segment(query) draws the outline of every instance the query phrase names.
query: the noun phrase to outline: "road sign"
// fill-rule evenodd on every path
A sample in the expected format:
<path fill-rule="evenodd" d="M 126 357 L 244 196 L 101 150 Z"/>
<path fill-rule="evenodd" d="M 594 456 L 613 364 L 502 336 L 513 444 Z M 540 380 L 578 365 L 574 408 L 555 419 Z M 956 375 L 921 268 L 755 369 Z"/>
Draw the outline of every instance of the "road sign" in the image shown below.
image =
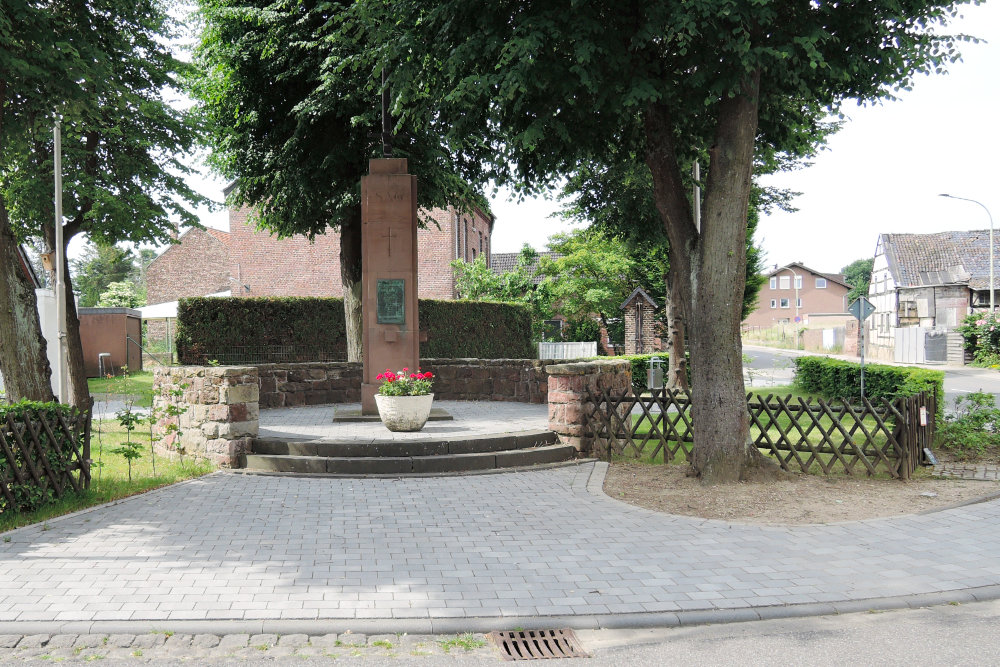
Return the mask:
<path fill-rule="evenodd" d="M 865 297 L 863 295 L 849 305 L 848 310 L 854 317 L 860 321 L 866 320 L 876 309 L 875 306 Z"/>

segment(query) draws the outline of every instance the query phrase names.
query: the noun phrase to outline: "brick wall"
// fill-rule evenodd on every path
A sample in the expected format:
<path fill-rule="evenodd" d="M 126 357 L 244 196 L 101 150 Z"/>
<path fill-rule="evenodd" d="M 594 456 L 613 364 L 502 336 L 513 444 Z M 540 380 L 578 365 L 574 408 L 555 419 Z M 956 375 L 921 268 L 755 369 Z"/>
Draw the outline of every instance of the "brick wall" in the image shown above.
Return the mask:
<path fill-rule="evenodd" d="M 339 233 L 333 231 L 317 236 L 311 244 L 305 236 L 299 235 L 280 240 L 247 224 L 249 210 L 245 208 L 230 212 L 230 273 L 238 288 L 233 291 L 233 296 L 343 296 L 340 274 L 339 253 Z M 449 209 L 421 210 L 419 214 L 427 223 L 427 228 L 418 230 L 418 298 L 455 299 L 453 272 L 449 265 L 458 253 L 458 237 L 455 230 L 456 211 Z M 478 256 L 479 234 L 483 234 L 482 246 L 488 249 L 491 220 L 478 211 L 475 215 L 463 214 L 462 219 L 475 233 L 474 244 Z M 471 257 L 472 246 L 467 250 Z"/>
<path fill-rule="evenodd" d="M 435 397 L 440 400 L 479 400 L 545 403 L 548 389 L 548 367 L 562 362 L 556 360 L 512 359 L 487 360 L 457 359 L 426 359 L 421 361 L 421 368 L 435 374 L 434 389 Z M 268 364 L 256 366 L 259 379 L 260 408 L 286 407 L 332 403 L 351 403 L 360 401 L 360 387 L 362 379 L 362 364 L 355 362 L 316 362 L 318 363 Z"/>
<path fill-rule="evenodd" d="M 211 229 L 190 229 L 181 236 L 179 244 L 172 245 L 150 263 L 146 270 L 147 303 L 154 304 L 173 301 L 182 297 L 201 296 L 230 289 L 229 254 L 226 244 L 229 236 L 227 232 Z"/>
<path fill-rule="evenodd" d="M 633 300 L 626 306 L 624 314 L 625 333 L 624 350 L 625 354 L 647 354 L 660 351 L 660 341 L 656 336 L 656 316 L 654 307 L 643 299 L 638 298 Z M 637 328 L 642 328 L 637 337 Z M 641 327 L 637 327 L 637 323 L 641 323 Z"/>

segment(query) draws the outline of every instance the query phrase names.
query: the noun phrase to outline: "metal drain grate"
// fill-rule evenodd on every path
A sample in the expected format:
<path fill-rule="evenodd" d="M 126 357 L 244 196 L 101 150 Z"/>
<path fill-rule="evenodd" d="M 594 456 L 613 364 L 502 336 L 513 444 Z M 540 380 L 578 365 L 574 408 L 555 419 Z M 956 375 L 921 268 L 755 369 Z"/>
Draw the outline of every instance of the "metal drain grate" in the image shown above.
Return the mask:
<path fill-rule="evenodd" d="M 525 660 L 582 657 L 590 657 L 580 646 L 579 641 L 571 629 L 561 630 L 515 631 L 492 631 L 488 636 L 499 649 L 504 660 Z"/>

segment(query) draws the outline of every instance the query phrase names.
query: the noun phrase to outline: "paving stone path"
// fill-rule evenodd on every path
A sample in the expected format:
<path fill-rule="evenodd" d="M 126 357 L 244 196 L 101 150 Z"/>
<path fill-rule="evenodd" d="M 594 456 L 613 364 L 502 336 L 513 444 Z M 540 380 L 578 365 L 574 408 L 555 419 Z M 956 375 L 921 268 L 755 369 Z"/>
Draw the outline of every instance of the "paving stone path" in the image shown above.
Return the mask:
<path fill-rule="evenodd" d="M 134 622 L 151 629 L 171 629 L 163 623 L 245 621 L 314 623 L 328 632 L 363 631 L 374 623 L 385 622 L 383 632 L 454 632 L 527 626 L 532 619 L 591 627 L 627 623 L 616 615 L 659 613 L 662 625 L 687 613 L 712 612 L 720 622 L 804 603 L 811 613 L 824 613 L 876 606 L 871 599 L 926 595 L 939 602 L 997 596 L 1000 589 L 1000 500 L 928 514 L 831 525 L 761 526 L 664 515 L 620 503 L 600 492 L 603 464 L 588 463 L 555 469 L 490 475 L 421 479 L 315 479 L 216 474 L 121 501 L 115 504 L 6 533 L 0 545 L 0 632 L 28 634 L 25 623 L 81 623 L 86 632 L 109 632 L 99 623 Z"/>
<path fill-rule="evenodd" d="M 431 421 L 419 432 L 390 432 L 379 422 L 333 422 L 335 410 L 360 410 L 360 404 L 346 404 L 264 409 L 260 410 L 260 437 L 300 439 L 327 439 L 356 441 L 417 440 L 457 438 L 532 430 L 548 430 L 548 405 L 511 402 L 436 401 L 433 406 L 446 410 L 454 417 L 454 421 Z"/>
<path fill-rule="evenodd" d="M 415 658 L 448 655 L 457 656 L 499 656 L 498 652 L 482 634 L 449 635 L 442 636 L 395 634 L 369 635 L 350 633 L 317 635 L 299 634 L 187 634 L 158 631 L 141 634 L 64 634 L 0 635 L 0 662 L 69 662 L 122 661 L 132 663 L 183 661 L 198 664 L 217 662 L 257 662 L 291 658 L 311 659 L 310 662 L 329 662 L 341 658 L 392 659 L 406 657 L 411 661 Z"/>

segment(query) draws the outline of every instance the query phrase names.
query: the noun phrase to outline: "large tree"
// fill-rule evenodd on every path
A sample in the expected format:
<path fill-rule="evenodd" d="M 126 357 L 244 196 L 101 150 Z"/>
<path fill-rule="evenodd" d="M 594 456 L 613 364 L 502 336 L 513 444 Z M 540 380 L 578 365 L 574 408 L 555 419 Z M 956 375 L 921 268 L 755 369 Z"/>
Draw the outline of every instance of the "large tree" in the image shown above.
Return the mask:
<path fill-rule="evenodd" d="M 755 155 L 799 154 L 814 141 L 822 121 L 846 99 L 876 100 L 912 83 L 915 74 L 936 71 L 957 56 L 954 39 L 933 31 L 956 11 L 954 0 L 871 0 L 864 2 L 794 2 L 790 0 L 627 0 L 553 3 L 517 0 L 364 0 L 357 13 L 359 28 L 367 30 L 380 62 L 392 63 L 391 84 L 396 95 L 394 108 L 410 126 L 422 122 L 447 138 L 454 148 L 529 187 L 573 172 L 579 159 L 601 155 L 609 144 L 643 137 L 655 204 L 670 244 L 670 263 L 687 328 L 692 367 L 693 466 L 706 484 L 752 477 L 764 461 L 751 441 L 742 378 L 740 318 L 745 278 L 747 216 Z M 684 177 L 700 150 L 707 150 L 700 228 L 695 225 Z"/>
<path fill-rule="evenodd" d="M 869 285 L 874 262 L 874 258 L 862 258 L 854 261 L 841 269 L 845 281 L 851 288 L 847 296 L 849 303 L 862 296 L 867 296 L 869 292 Z"/>
<path fill-rule="evenodd" d="M 671 388 L 687 389 L 686 350 L 681 298 L 676 291 L 679 281 L 670 279 L 668 255 L 669 245 L 654 199 L 652 176 L 643 158 L 642 145 L 631 146 L 614 143 L 608 146 L 601 158 L 581 161 L 569 176 L 561 191 L 562 215 L 567 218 L 587 220 L 606 235 L 623 240 L 629 253 L 637 260 L 642 277 L 641 286 L 663 307 L 668 335 L 669 363 L 666 385 Z M 748 215 L 746 245 L 746 281 L 741 318 L 745 318 L 757 304 L 757 296 L 764 280 L 760 274 L 763 260 L 761 249 L 754 244 L 754 234 L 761 210 L 776 205 L 786 206 L 791 193 L 773 189 L 766 192 L 755 186 Z M 692 198 L 697 184 L 692 176 L 686 179 Z"/>
<path fill-rule="evenodd" d="M 79 306 L 84 307 L 95 307 L 110 284 L 127 282 L 135 276 L 137 258 L 130 250 L 119 245 L 96 245 L 88 242 L 80 257 L 70 262 L 73 278 L 79 297 Z"/>
<path fill-rule="evenodd" d="M 167 41 L 176 33 L 163 1 L 157 0 L 58 0 L 42 3 L 31 0 L 13 0 L 0 15 L 0 100 L 5 120 L 0 137 L 0 204 L 0 236 L 43 236 L 51 249 L 55 243 L 53 196 L 53 113 L 60 115 L 62 128 L 63 238 L 66 245 L 78 234 L 86 234 L 100 246 L 123 240 L 167 243 L 176 223 L 198 225 L 192 208 L 203 200 L 183 182 L 189 170 L 180 160 L 183 153 L 194 148 L 198 133 L 188 114 L 169 105 L 165 98 L 185 66 L 171 54 Z M 66 270 L 67 334 L 70 396 L 59 398 L 83 408 L 90 405 L 71 278 Z M 25 320 L 34 305 L 25 295 L 15 303 L 16 315 L 12 318 L 7 310 L 0 311 L 0 329 Z M 0 293 L 11 293 L 9 270 L 0 270 Z M 18 374 L 23 370 L 0 357 L 5 375 Z"/>
<path fill-rule="evenodd" d="M 355 62 L 356 55 L 368 47 L 349 34 L 339 32 L 343 5 L 319 0 L 200 0 L 201 34 L 195 58 L 199 73 L 191 85 L 213 133 L 211 163 L 220 174 L 238 183 L 230 198 L 230 206 L 250 206 L 254 224 L 281 237 L 303 234 L 311 238 L 330 229 L 340 231 L 340 268 L 343 287 L 349 361 L 361 360 L 361 217 L 360 178 L 368 172 L 368 159 L 383 157 L 383 140 L 391 144 L 391 156 L 408 158 L 409 172 L 418 176 L 418 203 L 424 207 L 453 205 L 460 209 L 487 204 L 461 177 L 461 160 L 446 153 L 436 135 L 410 130 L 394 133 L 389 117 L 383 118 L 380 91 L 381 69 Z"/>

